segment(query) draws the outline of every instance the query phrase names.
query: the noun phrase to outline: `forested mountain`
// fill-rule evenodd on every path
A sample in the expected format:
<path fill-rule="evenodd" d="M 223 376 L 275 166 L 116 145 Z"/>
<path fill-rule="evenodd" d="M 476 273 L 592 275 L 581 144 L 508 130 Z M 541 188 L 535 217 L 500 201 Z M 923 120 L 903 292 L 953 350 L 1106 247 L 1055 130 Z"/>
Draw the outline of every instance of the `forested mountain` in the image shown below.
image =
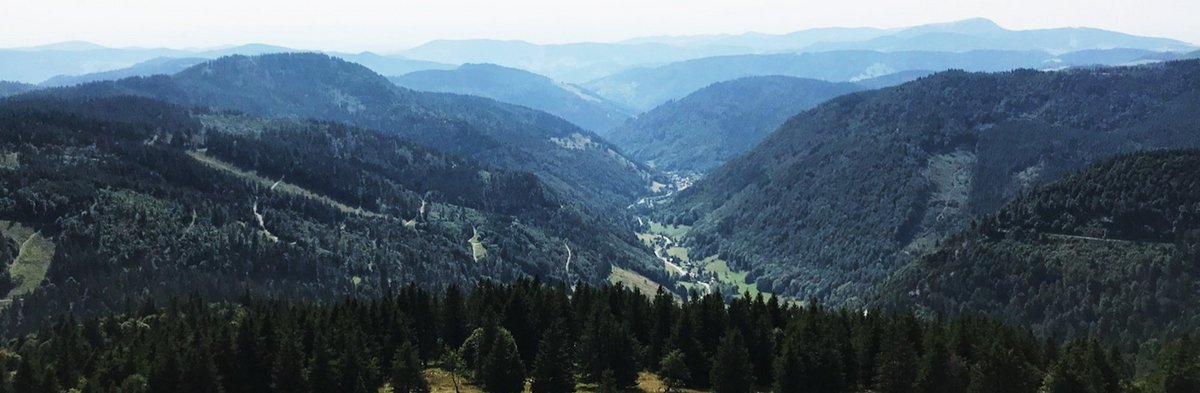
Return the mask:
<path fill-rule="evenodd" d="M 395 136 L 331 123 L 265 118 L 202 110 L 187 110 L 144 98 L 61 99 L 27 95 L 0 102 L 0 235 L 0 255 L 6 268 L 0 287 L 6 303 L 15 297 L 3 325 L 8 333 L 38 326 L 47 313 L 121 311 L 131 297 L 161 298 L 195 293 L 207 299 L 229 299 L 244 291 L 297 300 L 326 300 L 345 295 L 379 295 L 408 282 L 435 287 L 487 279 L 505 281 L 531 276 L 550 281 L 606 282 L 612 263 L 660 277 L 662 266 L 632 235 L 582 211 L 532 174 L 488 167 L 407 142 Z"/>
<path fill-rule="evenodd" d="M 841 96 L 789 120 L 752 151 L 727 163 L 702 181 L 678 194 L 663 218 L 670 223 L 691 224 L 692 256 L 716 255 L 749 272 L 760 290 L 854 302 L 915 255 L 921 254 L 941 238 L 964 229 L 971 220 L 996 211 L 1005 202 L 1040 184 L 1054 180 L 1091 162 L 1123 152 L 1155 148 L 1200 146 L 1200 123 L 1192 113 L 1200 103 L 1200 61 L 1183 61 L 1143 67 L 1086 69 L 1046 72 L 1026 70 L 990 74 L 947 71 L 896 87 Z"/>
<path fill-rule="evenodd" d="M 834 97 L 859 90 L 854 84 L 830 82 L 779 76 L 745 78 L 714 84 L 678 100 L 668 102 L 613 130 L 609 139 L 632 158 L 666 171 L 707 172 L 735 156 L 752 148 L 788 118 Z"/>
<path fill-rule="evenodd" d="M 549 78 L 526 71 L 489 64 L 466 64 L 456 69 L 420 71 L 388 78 L 395 84 L 414 90 L 472 95 L 491 98 L 502 102 L 525 106 L 558 116 L 588 130 L 604 135 L 612 128 L 621 124 L 630 117 L 629 111 L 575 85 L 553 81 Z"/>
<path fill-rule="evenodd" d="M 1175 393 L 1197 382 L 1194 341 L 1183 339 L 1162 351 L 1160 370 L 1134 378 L 1128 359 L 1097 340 L 1081 339 L 1061 345 L 992 320 L 962 317 L 944 322 L 920 320 L 909 314 L 891 315 L 799 307 L 744 296 L 728 303 L 717 293 L 680 302 L 664 292 L 652 297 L 618 287 L 592 288 L 581 286 L 574 290 L 523 281 L 509 286 L 485 284 L 434 292 L 410 287 L 371 301 L 351 299 L 323 304 L 295 304 L 246 296 L 235 303 L 207 304 L 199 299 L 146 301 L 125 314 L 102 319 L 66 319 L 35 334 L 7 341 L 0 367 L 0 393 L 54 393 L 72 390 L 86 392 L 346 392 L 351 393 L 452 391 L 501 393 L 599 391 L 832 392 L 1059 393 L 1074 392 L 1115 393 L 1134 392 Z"/>
<path fill-rule="evenodd" d="M 0 98 L 35 90 L 38 86 L 18 82 L 0 81 Z"/>
<path fill-rule="evenodd" d="M 950 315 L 963 312 L 981 312 L 1003 317 L 1026 326 L 1047 337 L 1094 336 L 1123 342 L 1132 349 L 1150 338 L 1152 344 L 1200 329 L 1200 293 L 1196 289 L 1200 284 L 1200 150 L 1148 152 L 1120 156 L 1040 188 L 974 223 L 971 229 L 953 237 L 894 276 L 878 294 L 884 302 L 907 310 L 914 305 L 931 314 Z"/>
<path fill-rule="evenodd" d="M 252 57 L 234 56 L 203 63 L 169 77 L 134 78 L 51 91 L 46 94 L 72 96 L 143 95 L 179 104 L 232 109 L 260 115 L 305 117 L 344 122 L 397 135 L 424 145 L 500 167 L 531 172 L 539 176 L 571 203 L 581 203 L 593 209 L 621 209 L 648 188 L 650 172 L 619 154 L 616 149 L 591 133 L 549 114 L 484 98 L 440 93 L 423 93 L 395 86 L 385 78 L 360 65 L 324 55 L 307 53 L 266 55 Z"/>
<path fill-rule="evenodd" d="M 1017 51 L 983 50 L 960 52 L 910 51 L 891 52 L 852 50 L 790 54 L 773 54 L 722 56 L 683 61 L 650 68 L 636 68 L 587 82 L 583 86 L 609 99 L 637 110 L 648 110 L 668 100 L 682 97 L 712 83 L 749 76 L 768 75 L 780 75 L 834 81 L 858 81 L 912 70 L 939 71 L 954 69 L 991 72 L 1006 71 L 1021 68 L 1046 69 L 1091 65 L 1121 65 L 1142 60 L 1145 52 L 1120 50 L 1106 51 L 1089 51 L 1086 56 L 1069 54 L 1057 55 L 1042 51 Z"/>

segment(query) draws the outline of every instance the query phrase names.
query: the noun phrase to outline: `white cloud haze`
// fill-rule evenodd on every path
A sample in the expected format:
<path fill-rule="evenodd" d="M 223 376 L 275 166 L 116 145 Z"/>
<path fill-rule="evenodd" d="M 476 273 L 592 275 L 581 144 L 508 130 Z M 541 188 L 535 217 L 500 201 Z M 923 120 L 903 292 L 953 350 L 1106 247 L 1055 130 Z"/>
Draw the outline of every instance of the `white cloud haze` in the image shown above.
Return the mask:
<path fill-rule="evenodd" d="M 363 50 L 386 51 L 407 48 L 434 39 L 492 38 L 525 40 L 540 43 L 591 41 L 615 41 L 636 36 L 738 33 L 751 31 L 781 33 L 817 27 L 846 26 L 897 27 L 985 16 L 1010 29 L 1087 26 L 1141 35 L 1162 36 L 1200 44 L 1200 24 L 1194 21 L 1200 13 L 1199 0 L 916 0 L 820 1 L 798 0 L 439 0 L 431 1 L 373 0 L 0 0 L 0 47 L 21 47 L 73 40 L 85 40 L 109 46 L 176 47 L 206 47 L 257 42 L 307 49 L 355 51 Z"/>

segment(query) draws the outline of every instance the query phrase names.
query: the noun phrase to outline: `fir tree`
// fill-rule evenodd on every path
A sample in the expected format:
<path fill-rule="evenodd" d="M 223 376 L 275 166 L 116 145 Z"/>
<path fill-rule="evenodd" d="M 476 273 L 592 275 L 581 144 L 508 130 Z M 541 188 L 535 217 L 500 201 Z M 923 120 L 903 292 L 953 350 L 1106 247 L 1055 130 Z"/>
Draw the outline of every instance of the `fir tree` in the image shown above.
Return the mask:
<path fill-rule="evenodd" d="M 714 393 L 750 393 L 753 388 L 753 370 L 745 343 L 737 329 L 730 329 L 721 340 L 712 367 L 710 379 Z"/>
<path fill-rule="evenodd" d="M 537 356 L 535 360 L 532 375 L 532 384 L 531 388 L 533 393 L 550 393 L 571 392 L 575 391 L 576 382 L 574 377 L 573 360 L 571 356 L 572 351 L 566 340 L 562 325 L 556 322 L 546 331 L 541 340 Z"/>

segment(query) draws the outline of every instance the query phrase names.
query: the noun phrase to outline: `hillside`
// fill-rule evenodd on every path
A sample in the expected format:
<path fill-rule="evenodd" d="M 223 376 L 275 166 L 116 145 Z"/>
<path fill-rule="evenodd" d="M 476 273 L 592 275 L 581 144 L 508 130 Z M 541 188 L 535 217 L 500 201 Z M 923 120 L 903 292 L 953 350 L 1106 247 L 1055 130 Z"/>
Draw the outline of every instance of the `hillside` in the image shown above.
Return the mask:
<path fill-rule="evenodd" d="M 0 98 L 23 93 L 38 88 L 34 85 L 17 82 L 4 81 L 0 81 Z"/>
<path fill-rule="evenodd" d="M 1200 103 L 1200 61 L 1189 61 L 1142 67 L 1077 70 L 1053 72 L 1019 71 L 993 74 L 944 72 L 896 87 L 842 96 L 792 118 L 754 149 L 716 170 L 713 174 L 678 195 L 662 218 L 668 223 L 694 225 L 688 236 L 694 255 L 717 255 L 746 271 L 762 290 L 839 301 L 858 301 L 897 268 L 948 235 L 965 228 L 971 220 L 996 211 L 1005 202 L 1039 184 L 1054 180 L 1094 161 L 1123 152 L 1164 147 L 1200 146 L 1200 124 L 1191 113 Z"/>
<path fill-rule="evenodd" d="M 77 75 L 59 75 L 42 82 L 39 86 L 48 87 L 70 86 L 85 83 L 100 81 L 115 80 L 134 76 L 167 75 L 174 74 L 194 65 L 205 61 L 205 59 L 189 57 L 178 58 L 161 57 L 142 62 L 129 67 L 115 70 Z"/>
<path fill-rule="evenodd" d="M 184 105 L 231 109 L 259 115 L 304 117 L 343 122 L 391 133 L 430 147 L 476 160 L 493 166 L 535 173 L 572 203 L 579 202 L 593 209 L 620 210 L 649 187 L 650 173 L 617 153 L 616 149 L 593 134 L 549 114 L 484 98 L 438 93 L 424 93 L 396 87 L 385 78 L 360 65 L 319 54 L 279 54 L 250 57 L 232 56 L 200 64 L 170 77 L 135 78 L 52 91 L 46 94 L 98 96 L 132 94 L 152 97 Z"/>
<path fill-rule="evenodd" d="M 906 71 L 941 71 L 954 69 L 970 71 L 995 72 L 1024 68 L 1040 69 L 1090 65 L 1122 65 L 1137 61 L 1143 57 L 1145 52 L 1137 51 L 1114 50 L 1111 56 L 1099 56 L 1110 51 L 1089 51 L 1089 56 L 1054 55 L 1045 51 L 981 50 L 958 52 L 911 51 L 885 52 L 881 51 L 848 50 L 791 54 L 760 54 L 711 57 L 685 61 L 654 67 L 632 69 L 587 82 L 582 85 L 600 95 L 633 109 L 645 111 L 669 100 L 679 98 L 713 83 L 749 76 L 778 75 L 842 82 L 854 82 Z"/>
<path fill-rule="evenodd" d="M 894 307 L 917 307 L 930 314 L 950 315 L 965 311 L 981 312 L 1003 317 L 1031 328 L 1039 334 L 1057 337 L 1092 335 L 1133 345 L 1154 337 L 1160 341 L 1200 328 L 1200 297 L 1195 289 L 1200 283 L 1200 209 L 1200 150 L 1150 152 L 1119 156 L 1040 188 L 1008 204 L 897 273 L 880 291 L 880 299 Z"/>
<path fill-rule="evenodd" d="M 432 70 L 415 72 L 389 78 L 394 84 L 414 90 L 472 95 L 490 98 L 502 102 L 524 106 L 549 113 L 569 121 L 583 128 L 603 135 L 612 128 L 622 123 L 630 117 L 628 111 L 575 85 L 557 82 L 543 76 L 521 70 L 488 64 L 467 64 L 452 70 Z"/>
<path fill-rule="evenodd" d="M 735 156 L 752 148 L 788 118 L 834 97 L 859 90 L 854 84 L 828 82 L 779 76 L 745 78 L 714 84 L 678 100 L 667 102 L 612 131 L 609 139 L 633 159 L 648 163 L 663 171 L 707 172 Z"/>
<path fill-rule="evenodd" d="M 532 174 L 488 167 L 406 142 L 395 136 L 336 124 L 188 110 L 141 98 L 92 99 L 71 101 L 33 97 L 0 103 L 0 216 L 5 228 L 28 228 L 0 243 L 1 262 L 10 265 L 0 288 L 38 288 L 15 304 L 27 318 L 5 323 L 37 324 L 47 312 L 69 309 L 79 312 L 118 311 L 129 297 L 161 298 L 196 293 L 208 299 L 228 299 L 245 290 L 293 299 L 327 299 L 343 295 L 378 295 L 395 286 L 416 283 L 432 287 L 488 279 L 508 281 L 523 277 L 597 283 L 606 281 L 612 263 L 655 276 L 662 268 L 633 236 L 580 211 Z M 41 263 L 45 280 L 24 281 L 16 262 L 33 256 L 18 242 L 37 232 L 53 245 Z"/>

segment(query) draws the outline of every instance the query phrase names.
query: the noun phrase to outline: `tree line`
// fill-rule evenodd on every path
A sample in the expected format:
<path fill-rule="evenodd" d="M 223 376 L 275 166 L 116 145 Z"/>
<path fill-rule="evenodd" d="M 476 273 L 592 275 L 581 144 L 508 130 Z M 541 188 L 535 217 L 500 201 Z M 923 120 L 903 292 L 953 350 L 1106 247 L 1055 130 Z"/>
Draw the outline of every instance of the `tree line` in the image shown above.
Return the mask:
<path fill-rule="evenodd" d="M 480 283 L 466 290 L 455 286 L 437 292 L 410 286 L 372 300 L 351 298 L 328 304 L 287 302 L 244 295 L 234 303 L 207 303 L 198 296 L 159 303 L 149 299 L 117 316 L 79 320 L 69 315 L 33 334 L 10 340 L 0 354 L 0 392 L 197 393 L 279 392 L 425 392 L 431 389 L 424 373 L 429 367 L 446 370 L 455 384 L 471 384 L 490 392 L 520 392 L 528 386 L 534 392 L 571 392 L 584 387 L 602 392 L 636 389 L 639 379 L 655 373 L 669 392 L 687 388 L 718 391 L 934 393 L 949 392 L 1188 392 L 1197 386 L 1200 348 L 1187 337 L 1165 348 L 1161 370 L 1136 382 L 1124 355 L 1097 340 L 1083 339 L 1060 345 L 1023 329 L 985 318 L 963 316 L 950 320 L 925 320 L 908 313 L 893 314 L 788 303 L 745 295 L 727 303 L 719 293 L 680 299 L 664 291 L 651 297 L 623 287 L 568 287 L 521 280 L 513 284 Z"/>

